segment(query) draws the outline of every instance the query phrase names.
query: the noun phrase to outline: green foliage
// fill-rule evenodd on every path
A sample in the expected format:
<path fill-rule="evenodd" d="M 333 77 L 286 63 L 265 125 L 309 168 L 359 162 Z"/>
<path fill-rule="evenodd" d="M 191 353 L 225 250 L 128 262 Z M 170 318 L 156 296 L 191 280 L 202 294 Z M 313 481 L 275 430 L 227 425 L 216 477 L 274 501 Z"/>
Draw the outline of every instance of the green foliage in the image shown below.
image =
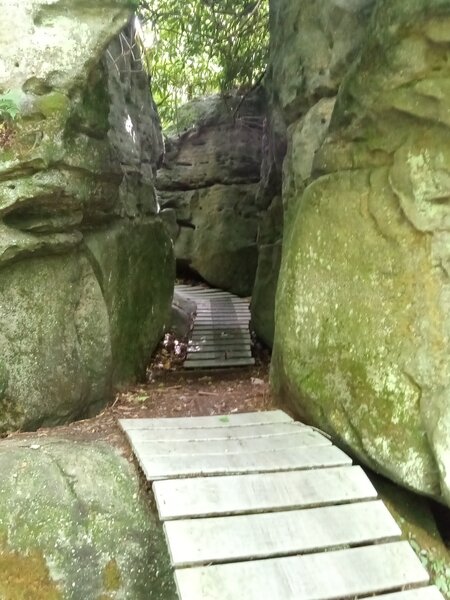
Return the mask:
<path fill-rule="evenodd" d="M 0 95 L 0 122 L 15 120 L 20 111 L 17 102 L 17 94 L 9 90 L 8 91 Z"/>
<path fill-rule="evenodd" d="M 176 124 L 177 107 L 191 99 L 208 94 L 238 89 L 244 91 L 252 86 L 265 72 L 268 50 L 268 0 L 142 0 L 140 12 L 148 38 L 146 42 L 146 55 L 148 67 L 152 76 L 152 89 L 164 125 Z"/>

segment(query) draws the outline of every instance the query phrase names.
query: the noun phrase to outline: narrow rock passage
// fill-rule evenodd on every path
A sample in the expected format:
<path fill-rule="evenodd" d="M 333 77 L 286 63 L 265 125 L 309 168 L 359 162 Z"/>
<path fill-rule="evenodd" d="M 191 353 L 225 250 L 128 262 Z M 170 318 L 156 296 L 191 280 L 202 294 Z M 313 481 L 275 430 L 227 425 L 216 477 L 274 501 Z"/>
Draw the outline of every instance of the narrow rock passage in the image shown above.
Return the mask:
<path fill-rule="evenodd" d="M 179 294 L 195 302 L 197 306 L 195 321 L 189 339 L 187 355 L 184 365 L 185 369 L 245 366 L 255 365 L 255 361 L 252 356 L 249 326 L 251 316 L 248 301 L 227 292 L 212 288 L 207 288 L 199 286 L 177 285 L 174 290 Z"/>

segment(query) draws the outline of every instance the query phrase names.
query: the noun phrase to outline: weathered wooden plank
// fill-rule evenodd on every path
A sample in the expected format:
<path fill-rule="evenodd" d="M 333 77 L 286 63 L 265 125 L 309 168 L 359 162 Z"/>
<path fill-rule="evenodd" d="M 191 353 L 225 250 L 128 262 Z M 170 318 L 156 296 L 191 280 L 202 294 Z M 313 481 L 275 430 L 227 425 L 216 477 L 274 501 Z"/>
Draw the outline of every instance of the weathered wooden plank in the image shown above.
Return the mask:
<path fill-rule="evenodd" d="M 223 455 L 270 452 L 288 448 L 308 448 L 318 446 L 331 446 L 331 442 L 324 436 L 309 428 L 300 428 L 294 433 L 287 435 L 273 437 L 269 439 L 267 437 L 211 440 L 171 441 L 142 440 L 139 436 L 135 436 L 133 431 L 129 431 L 129 438 L 136 453 L 143 459 L 148 455 L 154 456 L 189 455 Z"/>
<path fill-rule="evenodd" d="M 249 316 L 241 317 L 234 315 L 220 317 L 215 315 L 210 317 L 196 317 L 195 319 L 194 326 L 200 324 L 220 324 L 218 325 L 230 324 L 231 326 L 244 324 L 248 324 Z"/>
<path fill-rule="evenodd" d="M 173 441 L 206 440 L 241 439 L 254 438 L 260 438 L 264 439 L 281 436 L 289 435 L 308 428 L 307 426 L 299 423 L 291 422 L 289 423 L 271 423 L 255 425 L 241 426 L 217 427 L 189 428 L 167 429 L 133 429 L 129 433 L 133 435 L 133 440 L 138 441 Z"/>
<path fill-rule="evenodd" d="M 212 600 L 235 600 L 240 597 L 249 600 L 331 600 L 386 591 L 413 584 L 422 584 L 428 582 L 428 575 L 412 549 L 407 542 L 395 542 L 364 547 L 340 550 L 303 556 L 297 556 L 176 570 L 176 578 L 180 600 L 198 600 L 203 597 Z"/>
<path fill-rule="evenodd" d="M 172 521 L 167 521 L 164 525 L 173 567 L 182 567 L 296 554 L 330 549 L 345 545 L 359 545 L 376 542 L 398 539 L 402 532 L 381 500 L 375 501 L 309 509 L 246 515 Z"/>
<path fill-rule="evenodd" d="M 196 317 L 196 321 L 200 319 L 209 319 L 213 320 L 218 319 L 231 318 L 250 319 L 251 317 L 250 312 L 247 313 L 243 311 L 236 312 L 232 311 L 226 311 L 224 310 L 220 312 L 211 311 L 213 312 L 203 312 L 197 313 Z"/>
<path fill-rule="evenodd" d="M 190 337 L 190 342 L 195 342 L 205 340 L 209 340 L 214 339 L 218 341 L 239 341 L 243 340 L 251 342 L 250 332 L 223 333 L 215 332 L 213 329 L 209 332 L 199 332 L 193 331 Z"/>
<path fill-rule="evenodd" d="M 384 594 L 377 596 L 377 600 L 444 600 L 443 596 L 436 586 L 428 586 L 424 587 L 406 590 L 399 592 Z"/>
<path fill-rule="evenodd" d="M 215 303 L 207 305 L 199 303 L 201 304 L 197 304 L 197 314 L 203 313 L 208 314 L 220 312 L 230 312 L 246 314 L 250 314 L 250 310 L 248 304 L 224 303 Z"/>
<path fill-rule="evenodd" d="M 228 340 L 220 340 L 216 342 L 213 340 L 206 340 L 203 342 L 189 342 L 188 346 L 189 352 L 198 351 L 213 351 L 240 350 L 243 348 L 249 348 L 246 344 L 236 341 Z"/>
<path fill-rule="evenodd" d="M 141 452 L 136 453 L 137 457 L 146 476 L 149 481 L 164 478 L 188 477 L 206 475 L 236 474 L 243 473 L 279 472 L 297 469 L 310 469 L 351 464 L 351 459 L 335 446 L 316 446 L 318 447 L 298 448 L 283 449 L 276 451 L 268 451 L 256 453 L 244 454 L 204 455 L 192 455 L 155 456 Z"/>
<path fill-rule="evenodd" d="M 211 346 L 205 347 L 200 347 L 195 345 L 191 345 L 188 350 L 191 356 L 196 358 L 202 355 L 213 357 L 212 355 L 216 354 L 219 358 L 223 356 L 228 356 L 228 357 L 239 354 L 243 357 L 250 357 L 252 356 L 250 348 L 245 344 L 235 344 L 235 346 L 228 346 L 223 347 L 213 344 L 209 345 Z"/>
<path fill-rule="evenodd" d="M 223 476 L 182 479 L 154 482 L 153 487 L 160 516 L 164 520 L 182 518 L 258 512 L 327 505 L 372 499 L 377 498 L 377 493 L 367 476 L 359 466 L 328 468 L 306 471 L 297 471 L 259 474 L 240 476 Z"/>
<path fill-rule="evenodd" d="M 208 350 L 204 349 L 197 349 L 194 347 L 190 349 L 185 362 L 189 362 L 192 360 L 212 360 L 216 359 L 223 360 L 232 360 L 242 358 L 251 358 L 252 356 L 251 350 L 246 348 L 243 344 L 241 348 L 231 349 L 221 349 L 216 347 L 212 347 Z"/>
<path fill-rule="evenodd" d="M 234 324 L 230 324 L 230 326 L 225 326 L 222 324 L 213 324 L 212 326 L 209 324 L 200 324 L 196 325 L 194 322 L 194 328 L 196 332 L 209 331 L 213 330 L 219 334 L 224 333 L 244 332 L 248 331 L 248 325 L 244 324 L 244 325 L 238 323 Z"/>
<path fill-rule="evenodd" d="M 208 346 L 203 345 L 199 347 L 195 345 L 191 346 L 187 355 L 187 360 L 195 360 L 198 358 L 228 358 L 232 357 L 237 358 L 252 358 L 252 353 L 250 348 L 244 344 L 239 344 L 235 343 L 226 345 L 220 344 L 221 345 L 212 344 Z"/>
<path fill-rule="evenodd" d="M 252 366 L 256 363 L 254 358 L 236 358 L 234 359 L 213 359 L 211 360 L 203 359 L 184 361 L 183 367 L 187 369 L 212 368 L 223 367 L 227 368 L 231 368 L 237 366 Z"/>
<path fill-rule="evenodd" d="M 287 423 L 293 423 L 293 419 L 283 411 L 279 410 L 272 410 L 274 411 L 247 412 L 218 415 L 195 417 L 165 418 L 153 419 L 122 419 L 118 421 L 125 432 L 136 429 L 144 429 L 203 428 L 207 427 L 212 428 L 226 428 L 229 426 L 243 426 L 264 424 Z"/>

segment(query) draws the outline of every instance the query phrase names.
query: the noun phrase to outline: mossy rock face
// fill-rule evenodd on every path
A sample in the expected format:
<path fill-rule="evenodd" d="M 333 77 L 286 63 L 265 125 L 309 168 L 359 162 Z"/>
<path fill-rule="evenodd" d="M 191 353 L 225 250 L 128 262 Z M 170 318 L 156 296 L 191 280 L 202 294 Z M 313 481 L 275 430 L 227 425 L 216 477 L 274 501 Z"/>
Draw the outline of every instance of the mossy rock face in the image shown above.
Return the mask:
<path fill-rule="evenodd" d="M 417 1 L 410 4 L 397 0 L 378 3 L 362 52 L 340 88 L 327 139 L 316 154 L 313 170 L 320 175 L 302 194 L 297 194 L 293 185 L 286 190 L 285 202 L 294 208 L 295 218 L 284 241 L 284 255 L 278 291 L 272 381 L 277 394 L 303 417 L 331 433 L 346 448 L 377 471 L 407 487 L 450 505 L 450 210 L 446 199 L 450 193 L 450 145 L 443 127 L 450 109 L 447 81 L 450 71 L 442 53 L 449 43 L 450 13 L 449 3 Z M 296 179 L 295 164 L 290 163 L 291 180 Z"/>
<path fill-rule="evenodd" d="M 112 395 L 112 382 L 123 382 L 140 375 L 163 330 L 167 318 L 174 275 L 171 244 L 159 219 L 153 176 L 163 148 L 159 119 L 151 95 L 149 81 L 135 47 L 133 52 L 124 52 L 124 47 L 135 42 L 132 0 L 106 0 L 98 5 L 80 0 L 53 2 L 34 0 L 12 0 L 2 21 L 0 95 L 9 89 L 20 111 L 0 152 L 0 432 L 21 428 L 32 429 L 42 425 L 54 425 L 91 414 L 105 405 Z M 90 251 L 82 240 L 95 240 Z M 19 40 L 16 34 L 18 22 L 23 30 Z"/>
<path fill-rule="evenodd" d="M 0 488 L 0 563 L 2 575 L 0 582 L 0 597 L 10 600 L 19 600 L 26 597 L 49 600 L 123 599 L 134 600 L 176 600 L 176 594 L 161 524 L 148 509 L 139 489 L 137 478 L 126 461 L 106 444 L 30 438 L 17 441 L 3 441 L 0 445 L 0 466 L 3 476 Z"/>
<path fill-rule="evenodd" d="M 282 111 L 288 125 L 300 117 L 319 97 L 335 95 L 364 38 L 366 27 L 377 0 L 330 0 L 326 1 L 308 0 L 297 2 L 290 0 L 274 0 L 271 5 L 271 43 L 269 64 L 271 80 L 269 84 L 276 103 Z"/>
<path fill-rule="evenodd" d="M 122 223 L 104 230 L 85 235 L 85 244 L 100 285 L 108 311 L 113 365 L 113 382 L 122 383 L 142 375 L 153 351 L 161 338 L 169 320 L 175 274 L 175 262 L 172 243 L 166 230 L 158 218 L 142 224 Z"/>
<path fill-rule="evenodd" d="M 70 255 L 36 258 L 11 264 L 0 271 L 0 351 L 2 367 L 0 371 L 0 431 L 35 428 L 41 425 L 52 425 L 86 415 L 95 407 L 103 406 L 111 393 L 111 351 L 109 317 L 98 282 L 90 265 L 81 252 L 74 252 Z"/>
<path fill-rule="evenodd" d="M 214 96 L 192 101 L 180 110 L 180 125 L 187 130 L 176 137 L 170 138 L 166 146 L 167 151 L 162 168 L 158 171 L 156 183 L 164 213 L 169 209 L 175 212 L 167 217 L 174 240 L 176 259 L 182 268 L 188 267 L 211 285 L 242 295 L 251 295 L 256 270 L 257 252 L 256 239 L 260 208 L 256 199 L 257 183 L 260 177 L 263 110 L 261 92 L 251 93 L 241 104 L 242 98 L 236 95 L 226 98 Z"/>
<path fill-rule="evenodd" d="M 401 529 L 403 536 L 411 545 L 431 577 L 431 581 L 439 588 L 446 600 L 450 600 L 450 550 L 446 546 L 441 536 L 428 500 L 411 493 L 380 477 L 371 474 L 370 477 L 381 498 Z"/>
<path fill-rule="evenodd" d="M 254 184 L 235 184 L 231 185 L 216 185 L 184 193 L 164 192 L 164 200 L 175 207 L 180 225 L 179 233 L 175 242 L 175 254 L 179 263 L 192 269 L 213 286 L 227 290 L 242 296 L 251 295 L 257 264 L 257 247 L 256 243 L 258 219 L 258 212 L 254 202 L 256 189 Z"/>

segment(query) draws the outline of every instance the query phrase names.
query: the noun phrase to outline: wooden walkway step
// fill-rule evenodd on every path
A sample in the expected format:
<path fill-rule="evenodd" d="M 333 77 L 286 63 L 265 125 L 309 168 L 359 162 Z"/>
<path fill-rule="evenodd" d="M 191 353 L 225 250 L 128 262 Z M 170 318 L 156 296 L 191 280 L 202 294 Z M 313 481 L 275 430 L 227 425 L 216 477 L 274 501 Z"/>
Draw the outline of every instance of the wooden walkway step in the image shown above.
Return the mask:
<path fill-rule="evenodd" d="M 400 530 L 363 470 L 317 430 L 295 422 L 281 410 L 264 412 L 171 419 L 126 419 L 120 421 L 147 478 L 152 483 L 158 512 L 163 523 L 180 600 L 335 600 L 372 596 L 380 600 L 444 600 L 437 588 L 428 585 L 428 574 L 408 543 L 400 540 Z"/>
<path fill-rule="evenodd" d="M 189 340 L 186 359 L 183 366 L 187 369 L 233 367 L 255 365 L 251 350 L 251 340 L 249 326 L 251 316 L 248 301 L 244 300 L 224 291 L 200 286 L 177 285 L 174 290 L 179 294 L 195 302 L 197 306 L 195 321 Z"/>

